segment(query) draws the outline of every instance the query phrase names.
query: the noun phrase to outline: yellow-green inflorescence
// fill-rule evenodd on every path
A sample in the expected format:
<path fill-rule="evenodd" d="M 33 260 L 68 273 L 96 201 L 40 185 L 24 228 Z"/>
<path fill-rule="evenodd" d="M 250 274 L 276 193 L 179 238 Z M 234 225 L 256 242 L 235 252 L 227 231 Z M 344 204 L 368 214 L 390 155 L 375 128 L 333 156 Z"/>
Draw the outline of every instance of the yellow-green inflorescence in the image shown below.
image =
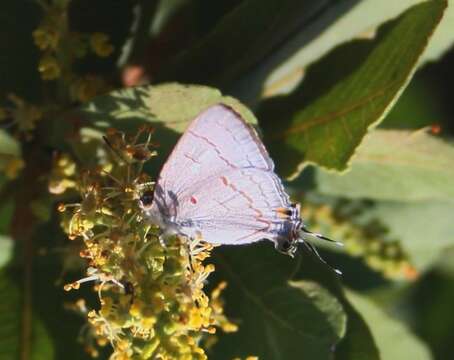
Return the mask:
<path fill-rule="evenodd" d="M 74 31 L 70 28 L 69 16 L 68 14 L 71 0 L 42 0 L 38 2 L 41 6 L 43 14 L 42 21 L 32 34 L 35 45 L 41 52 L 41 57 L 38 66 L 38 70 L 42 79 L 46 81 L 58 80 L 68 92 L 70 101 L 86 102 L 98 94 L 106 91 L 109 87 L 101 77 L 91 74 L 79 75 L 74 70 L 74 63 L 87 56 L 90 52 L 101 58 L 105 58 L 111 55 L 115 50 L 108 34 L 97 32 L 88 34 Z"/>
<path fill-rule="evenodd" d="M 330 235 L 333 239 L 341 239 L 345 247 L 345 251 L 351 255 L 360 258 L 372 269 L 383 274 L 386 278 L 398 280 L 400 279 L 413 280 L 417 278 L 418 272 L 412 265 L 407 254 L 399 242 L 386 240 L 387 236 L 387 229 L 376 221 L 371 220 L 364 224 L 357 224 L 353 220 L 360 215 L 364 209 L 364 204 L 345 201 L 340 201 L 334 206 L 321 205 L 305 200 L 302 209 L 302 217 L 311 225 L 311 229 Z"/>
<path fill-rule="evenodd" d="M 86 314 L 90 328 L 86 335 L 87 348 L 95 357 L 98 353 L 95 344 L 102 346 L 110 343 L 113 348 L 112 359 L 207 359 L 201 344 L 219 328 L 226 332 L 236 331 L 237 327 L 225 317 L 220 294 L 227 284 L 223 281 L 208 295 L 203 291 L 206 280 L 215 267 L 204 262 L 209 258 L 213 246 L 200 239 L 191 239 L 178 235 L 162 237 L 162 230 L 145 219 L 138 204 L 139 197 L 145 191 L 152 190 L 154 184 L 142 170 L 143 164 L 155 155 L 154 151 L 150 150 L 150 134 L 145 143 L 139 143 L 139 135 L 128 141 L 122 133 L 113 130 L 108 133 L 106 140 L 116 161 L 105 162 L 98 168 L 78 176 L 73 164 L 67 156 L 56 158 L 53 175 L 50 180 L 50 190 L 55 193 L 72 188 L 74 184 L 79 191 L 82 199 L 79 203 L 59 205 L 63 226 L 70 239 L 84 242 L 80 255 L 88 261 L 87 277 L 64 286 L 66 290 L 77 289 L 85 282 L 93 281 L 100 301 L 100 308 L 96 310 L 87 309 L 84 302 L 79 302 L 79 310 Z M 143 129 L 138 133 L 148 132 Z"/>

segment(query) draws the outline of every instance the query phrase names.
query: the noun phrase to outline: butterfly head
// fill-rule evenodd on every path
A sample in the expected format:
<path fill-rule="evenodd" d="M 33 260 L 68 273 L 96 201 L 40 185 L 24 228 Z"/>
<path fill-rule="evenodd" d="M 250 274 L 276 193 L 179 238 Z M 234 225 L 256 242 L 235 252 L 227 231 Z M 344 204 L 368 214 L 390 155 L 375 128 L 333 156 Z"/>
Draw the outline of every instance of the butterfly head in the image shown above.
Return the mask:
<path fill-rule="evenodd" d="M 291 238 L 284 237 L 282 238 L 278 238 L 276 242 L 275 241 L 275 246 L 276 250 L 286 255 L 293 257 L 298 247 L 298 240 L 295 240 Z"/>
<path fill-rule="evenodd" d="M 301 241 L 300 236 L 300 229 L 302 222 L 300 215 L 300 204 L 290 204 L 290 206 L 288 207 L 279 208 L 277 211 L 280 217 L 283 221 L 283 226 L 281 234 L 275 241 L 275 246 L 276 250 L 282 253 L 293 257 L 296 252 L 298 247 L 298 243 Z"/>
<path fill-rule="evenodd" d="M 146 221 L 155 225 L 164 228 L 170 228 L 173 220 L 162 202 L 162 188 L 158 185 L 152 189 L 153 188 L 148 188 L 144 190 L 139 194 L 138 201 L 139 208 L 142 210 L 144 218 Z"/>

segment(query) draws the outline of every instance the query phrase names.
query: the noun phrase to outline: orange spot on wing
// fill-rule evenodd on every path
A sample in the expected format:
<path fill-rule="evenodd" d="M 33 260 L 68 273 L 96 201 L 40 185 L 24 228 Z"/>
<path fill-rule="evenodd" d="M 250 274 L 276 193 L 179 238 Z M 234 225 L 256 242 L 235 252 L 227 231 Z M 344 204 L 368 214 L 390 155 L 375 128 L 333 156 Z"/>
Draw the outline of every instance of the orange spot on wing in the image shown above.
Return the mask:
<path fill-rule="evenodd" d="M 287 218 L 291 216 L 292 212 L 291 210 L 283 207 L 279 208 L 276 208 L 275 210 L 280 218 L 286 219 Z"/>

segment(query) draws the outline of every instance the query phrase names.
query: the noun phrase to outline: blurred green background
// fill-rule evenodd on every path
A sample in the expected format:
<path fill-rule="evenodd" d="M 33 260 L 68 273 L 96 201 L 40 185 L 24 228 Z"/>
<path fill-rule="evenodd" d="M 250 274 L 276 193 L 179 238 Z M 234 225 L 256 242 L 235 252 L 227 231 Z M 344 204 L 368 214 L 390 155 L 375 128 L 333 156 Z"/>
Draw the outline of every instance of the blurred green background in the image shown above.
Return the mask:
<path fill-rule="evenodd" d="M 104 100 L 94 97 L 116 89 L 169 82 L 208 85 L 242 101 L 257 115 L 259 131 L 294 199 L 302 202 L 304 219 L 314 229 L 347 244 L 344 251 L 320 244 L 322 257 L 344 273 L 340 279 L 306 253 L 301 254 L 301 268 L 272 252 L 272 247 L 261 244 L 242 248 L 217 248 L 214 260 L 218 267 L 209 287 L 226 278 L 231 284 L 226 292 L 226 314 L 241 324 L 239 334 L 224 335 L 208 353 L 210 359 L 230 359 L 257 354 L 264 359 L 452 359 L 450 346 L 454 340 L 454 227 L 452 219 L 454 212 L 454 99 L 454 3 L 441 1 L 306 0 L 302 1 L 244 0 L 123 0 L 119 1 L 99 0 L 5 0 L 0 13 L 0 104 L 2 127 L 0 142 L 0 266 L 0 359 L 89 359 L 78 339 L 85 320 L 65 306 L 82 297 L 95 309 L 98 301 L 88 288 L 66 294 L 62 285 L 80 277 L 84 267 L 76 245 L 70 243 L 60 229 L 56 203 L 62 199 L 48 194 L 48 183 L 52 175 L 52 158 L 54 151 L 76 153 L 69 134 L 80 123 L 97 130 L 99 120 L 123 130 L 135 129 L 137 123 L 153 121 L 139 114 L 140 101 L 135 98 L 126 104 L 134 121 L 119 121 L 114 112 L 117 99 L 112 92 Z M 329 327 L 330 312 L 324 309 L 315 317 L 316 300 L 293 304 L 288 308 L 307 306 L 303 319 L 321 323 L 307 332 L 322 340 L 311 348 L 312 340 L 281 336 L 278 325 L 268 328 L 262 323 L 267 316 L 243 299 L 248 298 L 235 280 L 238 276 L 260 296 L 267 288 L 284 284 L 291 267 L 297 269 L 295 279 L 321 285 L 322 290 L 304 289 L 319 294 L 326 290 L 345 308 L 347 329 L 336 347 L 336 326 Z M 148 170 L 155 176 L 182 129 L 175 129 L 158 118 L 156 138 L 162 143 L 158 162 Z M 40 49 L 31 33 L 44 24 L 63 39 L 54 52 Z M 46 81 L 42 60 L 47 53 L 61 71 L 52 79 Z M 324 125 L 296 136 L 286 131 L 309 124 L 314 118 Z M 92 43 L 94 33 L 108 34 L 108 40 L 97 48 Z M 333 115 L 345 116 L 346 126 L 330 120 Z M 250 273 L 245 270 L 253 260 L 257 265 Z M 363 137 L 372 125 L 377 126 L 363 142 Z M 351 138 L 343 133 L 342 125 L 350 129 Z M 286 311 L 285 305 L 275 307 L 278 314 Z M 335 338 L 331 349 L 323 340 Z M 23 355 L 24 341 L 32 352 Z M 87 111 L 91 104 L 98 106 L 97 111 Z M 101 357 L 110 354 L 107 347 Z"/>

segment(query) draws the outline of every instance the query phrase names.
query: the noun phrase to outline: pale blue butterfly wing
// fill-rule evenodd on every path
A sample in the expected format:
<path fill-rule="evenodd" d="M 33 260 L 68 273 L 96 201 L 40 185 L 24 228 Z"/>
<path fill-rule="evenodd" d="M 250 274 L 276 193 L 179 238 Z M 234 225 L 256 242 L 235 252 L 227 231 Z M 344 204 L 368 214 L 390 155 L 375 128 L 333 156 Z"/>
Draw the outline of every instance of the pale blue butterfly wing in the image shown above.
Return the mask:
<path fill-rule="evenodd" d="M 153 204 L 145 212 L 154 221 L 165 227 L 189 236 L 194 236 L 199 232 L 206 242 L 224 244 L 241 244 L 254 242 L 266 238 L 277 243 L 286 240 L 293 242 L 300 224 L 299 209 L 292 206 L 279 178 L 274 172 L 274 165 L 265 148 L 255 132 L 236 112 L 229 107 L 219 104 L 209 108 L 198 116 L 189 126 L 177 144 L 161 172 L 156 185 Z"/>
<path fill-rule="evenodd" d="M 274 165 L 265 148 L 252 128 L 247 125 L 238 114 L 228 107 L 223 105 L 214 105 L 194 119 L 178 142 L 162 170 L 159 179 L 162 186 L 176 190 L 175 185 L 179 188 L 185 188 L 195 180 L 201 180 L 230 168 L 238 168 L 251 167 L 273 171 Z M 180 178 L 184 169 L 184 178 Z"/>

